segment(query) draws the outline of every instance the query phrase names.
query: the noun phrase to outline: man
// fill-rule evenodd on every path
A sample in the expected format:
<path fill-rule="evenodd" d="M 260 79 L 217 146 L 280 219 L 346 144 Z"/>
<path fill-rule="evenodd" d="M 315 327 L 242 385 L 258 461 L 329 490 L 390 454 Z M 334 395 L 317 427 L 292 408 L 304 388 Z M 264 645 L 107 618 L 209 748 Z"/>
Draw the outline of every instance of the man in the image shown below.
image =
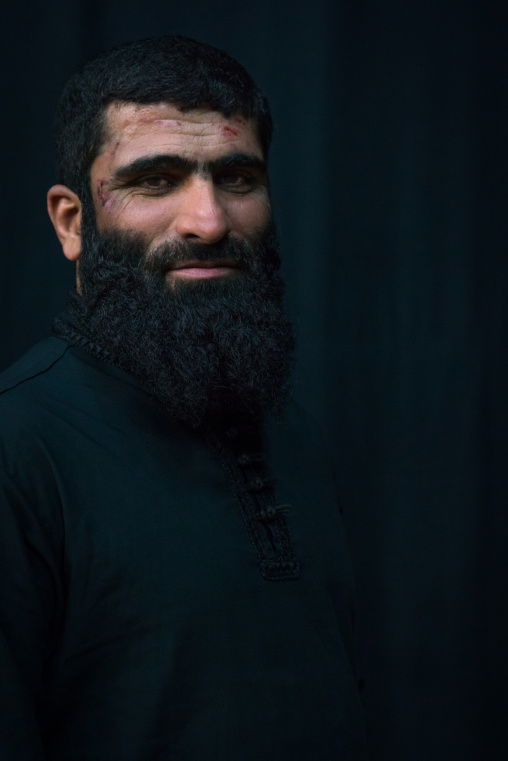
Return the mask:
<path fill-rule="evenodd" d="M 252 761 L 366 758 L 364 730 L 353 661 L 350 574 L 333 482 L 318 439 L 299 409 L 288 401 L 293 337 L 284 309 L 275 231 L 271 220 L 267 164 L 272 125 L 266 99 L 239 64 L 215 48 L 180 37 L 163 37 L 127 44 L 94 60 L 72 79 L 62 96 L 56 126 L 60 183 L 48 191 L 48 210 L 66 257 L 77 264 L 77 288 L 51 337 L 34 348 L 0 379 L 0 635 L 1 673 L 0 756 L 3 761 L 156 761 Z"/>

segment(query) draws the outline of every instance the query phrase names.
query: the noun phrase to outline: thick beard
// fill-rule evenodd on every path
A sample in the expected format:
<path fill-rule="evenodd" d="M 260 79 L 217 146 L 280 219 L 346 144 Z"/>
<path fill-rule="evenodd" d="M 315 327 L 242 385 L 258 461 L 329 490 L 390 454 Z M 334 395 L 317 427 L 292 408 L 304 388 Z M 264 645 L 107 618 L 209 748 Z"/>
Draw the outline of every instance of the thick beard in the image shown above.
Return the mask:
<path fill-rule="evenodd" d="M 163 245 L 149 253 L 141 236 L 128 232 L 99 233 L 93 224 L 85 225 L 79 268 L 81 296 L 70 301 L 71 317 L 107 351 L 115 364 L 137 377 L 147 391 L 161 402 L 172 418 L 197 427 L 204 424 L 225 424 L 259 421 L 270 412 L 279 413 L 289 398 L 294 346 L 294 331 L 283 305 L 284 286 L 279 274 L 276 235 L 272 225 L 250 243 L 231 237 L 213 245 L 189 243 Z M 166 281 L 166 273 L 171 266 L 188 260 L 228 259 L 237 263 L 238 269 L 226 276 L 201 280 Z"/>

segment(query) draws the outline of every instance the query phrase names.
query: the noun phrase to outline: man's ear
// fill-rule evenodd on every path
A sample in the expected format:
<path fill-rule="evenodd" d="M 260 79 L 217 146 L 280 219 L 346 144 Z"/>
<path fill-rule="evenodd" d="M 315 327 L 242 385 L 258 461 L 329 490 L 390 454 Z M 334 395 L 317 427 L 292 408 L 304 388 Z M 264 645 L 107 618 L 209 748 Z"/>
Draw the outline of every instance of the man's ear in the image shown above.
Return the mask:
<path fill-rule="evenodd" d="M 71 261 L 78 261 L 81 250 L 81 230 L 82 206 L 79 197 L 71 189 L 64 185 L 55 185 L 48 190 L 47 199 L 48 212 L 67 259 Z"/>

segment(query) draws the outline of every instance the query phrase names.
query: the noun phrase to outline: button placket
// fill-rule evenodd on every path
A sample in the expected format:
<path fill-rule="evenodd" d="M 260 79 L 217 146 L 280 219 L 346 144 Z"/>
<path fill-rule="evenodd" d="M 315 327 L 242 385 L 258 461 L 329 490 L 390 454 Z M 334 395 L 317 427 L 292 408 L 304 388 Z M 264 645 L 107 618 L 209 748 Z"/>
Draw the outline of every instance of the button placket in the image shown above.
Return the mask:
<path fill-rule="evenodd" d="M 275 479 L 267 472 L 261 431 L 255 428 L 234 429 L 230 427 L 222 437 L 212 432 L 207 437 L 212 447 L 218 454 L 223 466 L 229 473 L 233 488 L 252 541 L 257 551 L 260 562 L 260 571 L 266 580 L 286 580 L 298 578 L 300 569 L 286 517 L 290 509 L 289 505 L 279 503 L 274 490 Z"/>

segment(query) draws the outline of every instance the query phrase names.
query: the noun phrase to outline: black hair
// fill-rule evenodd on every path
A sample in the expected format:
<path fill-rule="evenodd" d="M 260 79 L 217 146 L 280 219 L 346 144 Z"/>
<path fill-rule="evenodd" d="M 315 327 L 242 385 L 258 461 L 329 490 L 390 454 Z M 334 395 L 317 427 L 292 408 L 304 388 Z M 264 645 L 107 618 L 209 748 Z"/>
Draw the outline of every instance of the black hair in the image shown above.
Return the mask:
<path fill-rule="evenodd" d="M 179 35 L 148 38 L 127 43 L 109 50 L 89 62 L 69 80 L 62 94 L 56 113 L 55 128 L 58 181 L 68 186 L 83 199 L 89 192 L 89 174 L 91 166 L 107 136 L 105 115 L 107 106 L 113 102 L 127 102 L 144 104 L 166 102 L 177 105 L 182 111 L 207 106 L 227 117 L 234 113 L 253 120 L 265 158 L 267 158 L 273 126 L 267 99 L 241 64 L 224 52 L 212 46 Z"/>

